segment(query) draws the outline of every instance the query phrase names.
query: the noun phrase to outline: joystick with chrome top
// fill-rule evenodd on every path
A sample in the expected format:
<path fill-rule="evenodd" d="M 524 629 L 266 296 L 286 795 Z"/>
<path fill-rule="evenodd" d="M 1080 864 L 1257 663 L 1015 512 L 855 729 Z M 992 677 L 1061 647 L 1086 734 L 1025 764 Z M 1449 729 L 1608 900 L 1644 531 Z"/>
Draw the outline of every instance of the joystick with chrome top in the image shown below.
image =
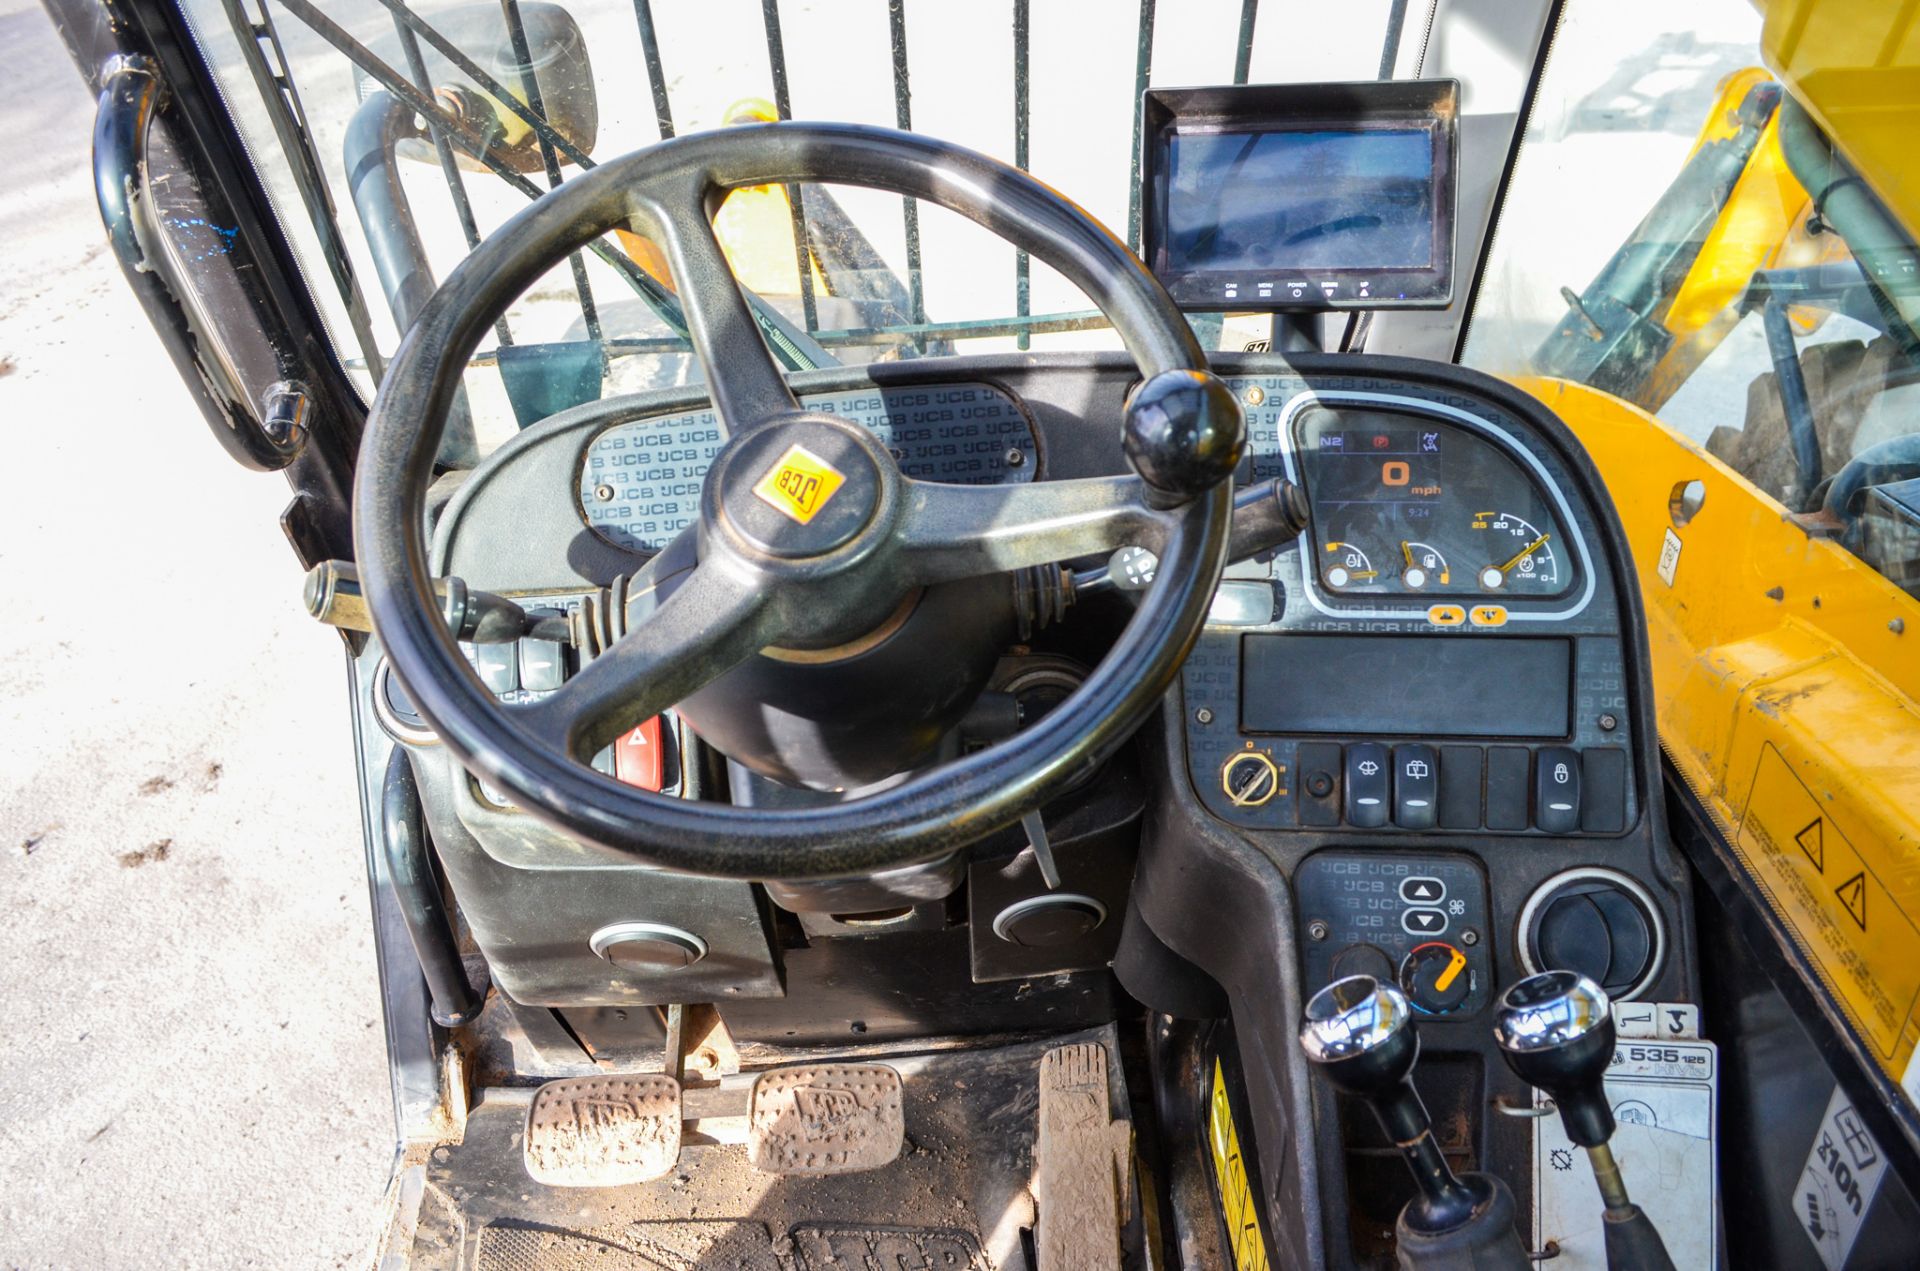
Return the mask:
<path fill-rule="evenodd" d="M 1615 1049 L 1616 1034 L 1607 993 L 1586 976 L 1566 969 L 1538 973 L 1511 986 L 1499 1000 L 1495 1020 L 1495 1035 L 1512 1072 L 1553 1099 L 1569 1139 L 1586 1151 L 1605 1205 L 1604 1227 L 1609 1268 L 1671 1271 L 1673 1264 L 1655 1227 L 1640 1208 L 1631 1202 L 1609 1143 L 1616 1125 L 1603 1083 Z"/>
<path fill-rule="evenodd" d="M 1330 984 L 1309 1000 L 1299 1038 L 1304 1052 L 1336 1089 L 1366 1101 L 1409 1165 L 1420 1193 L 1403 1208 L 1396 1229 L 1399 1259 L 1403 1267 L 1521 1268 L 1530 1265 L 1514 1227 L 1515 1205 L 1509 1190 L 1491 1175 L 1453 1173 L 1433 1135 L 1429 1116 L 1410 1078 L 1420 1050 L 1411 1004 L 1399 988 L 1368 975 L 1353 975 Z"/>

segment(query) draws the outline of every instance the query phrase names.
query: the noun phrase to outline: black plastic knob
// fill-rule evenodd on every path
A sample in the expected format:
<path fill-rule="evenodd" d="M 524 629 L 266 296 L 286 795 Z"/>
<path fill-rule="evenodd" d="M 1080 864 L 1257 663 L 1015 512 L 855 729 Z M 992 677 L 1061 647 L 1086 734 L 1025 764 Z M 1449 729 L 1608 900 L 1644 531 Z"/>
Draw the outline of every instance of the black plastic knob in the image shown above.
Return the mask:
<path fill-rule="evenodd" d="M 1571 1141 L 1582 1147 L 1595 1147 L 1608 1142 L 1615 1125 L 1603 1083 L 1615 1049 L 1616 1034 L 1607 993 L 1590 979 L 1573 971 L 1558 970 L 1540 973 L 1512 985 L 1500 999 L 1495 1018 L 1495 1035 L 1509 1066 L 1520 1078 L 1554 1098 Z"/>
<path fill-rule="evenodd" d="M 1465 953 L 1446 942 L 1427 942 L 1414 947 L 1403 961 L 1399 970 L 1399 982 L 1415 1009 L 1431 1014 L 1443 1014 L 1456 1010 L 1467 1000 L 1473 984 Z"/>
<path fill-rule="evenodd" d="M 1127 402 L 1123 448 L 1132 467 L 1152 489 L 1175 503 L 1189 501 L 1229 478 L 1241 462 L 1245 441 L 1245 427 L 1240 405 L 1230 387 L 1206 371 L 1165 371 L 1145 381 Z"/>

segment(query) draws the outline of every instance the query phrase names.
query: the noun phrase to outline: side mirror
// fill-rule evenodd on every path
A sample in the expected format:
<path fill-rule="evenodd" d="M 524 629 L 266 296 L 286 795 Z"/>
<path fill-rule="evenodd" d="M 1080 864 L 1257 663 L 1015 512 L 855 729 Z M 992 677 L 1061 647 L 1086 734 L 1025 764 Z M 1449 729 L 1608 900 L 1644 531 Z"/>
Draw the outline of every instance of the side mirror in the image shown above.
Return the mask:
<path fill-rule="evenodd" d="M 522 61 L 500 4 L 484 1 L 450 10 L 429 20 L 434 30 L 519 102 L 527 105 L 526 74 L 530 68 L 545 119 L 557 134 L 582 153 L 590 153 L 597 140 L 598 108 L 586 38 L 574 17 L 559 5 L 531 0 L 518 6 L 528 58 Z M 539 138 L 527 122 L 423 39 L 418 42 L 433 96 L 491 133 L 496 140 L 495 157 L 517 172 L 540 172 L 544 165 Z M 413 79 L 397 34 L 373 43 L 372 51 L 404 78 Z M 431 141 L 423 135 L 398 141 L 396 153 L 418 162 L 438 162 Z M 361 101 L 380 89 L 379 83 L 362 71 L 355 81 Z M 465 147 L 454 146 L 460 166 L 473 172 L 486 169 Z M 563 165 L 571 161 L 563 150 L 555 155 Z"/>

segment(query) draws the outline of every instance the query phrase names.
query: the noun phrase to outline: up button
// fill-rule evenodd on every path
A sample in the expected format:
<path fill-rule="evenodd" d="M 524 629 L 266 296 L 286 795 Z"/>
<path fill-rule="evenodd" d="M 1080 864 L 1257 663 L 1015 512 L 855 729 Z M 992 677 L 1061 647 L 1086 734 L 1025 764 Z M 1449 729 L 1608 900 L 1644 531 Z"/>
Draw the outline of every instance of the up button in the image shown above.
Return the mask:
<path fill-rule="evenodd" d="M 1446 886 L 1441 880 L 1430 877 L 1415 876 L 1402 879 L 1399 885 L 1399 894 L 1402 901 L 1410 905 L 1425 906 L 1436 906 L 1446 898 Z"/>

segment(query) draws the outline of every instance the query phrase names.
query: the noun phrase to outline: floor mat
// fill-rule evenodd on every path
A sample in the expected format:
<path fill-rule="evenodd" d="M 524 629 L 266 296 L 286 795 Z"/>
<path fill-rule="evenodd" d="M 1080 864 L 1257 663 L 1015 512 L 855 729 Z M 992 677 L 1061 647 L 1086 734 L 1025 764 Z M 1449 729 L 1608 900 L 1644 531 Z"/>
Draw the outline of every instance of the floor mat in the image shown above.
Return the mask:
<path fill-rule="evenodd" d="M 1115 1032 L 1107 1028 L 994 1048 L 884 1058 L 901 1075 L 905 1142 L 898 1158 L 882 1168 L 855 1173 L 781 1177 L 752 1168 L 745 1143 L 712 1141 L 690 1131 L 675 1167 L 654 1181 L 610 1188 L 553 1188 L 532 1181 L 522 1165 L 522 1141 L 530 1091 L 486 1092 L 470 1115 L 464 1143 L 433 1151 L 411 1243 L 411 1266 L 469 1271 L 564 1271 L 620 1267 L 659 1271 L 834 1271 L 875 1267 L 962 1271 L 1028 1271 L 1034 1210 L 1030 1192 L 1042 1056 L 1059 1046 L 1092 1041 L 1105 1047 L 1111 1115 L 1128 1116 Z M 1138 1214 L 1127 1232 L 1128 1264 L 1138 1263 Z"/>

